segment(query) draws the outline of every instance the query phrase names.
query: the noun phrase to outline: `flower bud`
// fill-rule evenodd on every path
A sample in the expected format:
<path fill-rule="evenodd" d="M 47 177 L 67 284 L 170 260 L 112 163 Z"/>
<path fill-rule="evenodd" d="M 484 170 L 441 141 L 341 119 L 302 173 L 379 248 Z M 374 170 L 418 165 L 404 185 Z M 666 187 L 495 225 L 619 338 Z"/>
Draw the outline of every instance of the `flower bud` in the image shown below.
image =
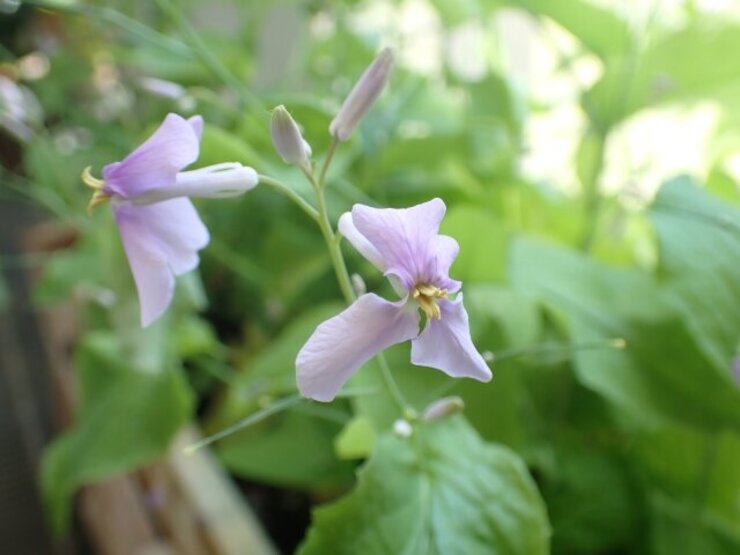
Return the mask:
<path fill-rule="evenodd" d="M 393 51 L 386 47 L 377 57 L 361 76 L 345 100 L 336 116 L 332 121 L 329 128 L 330 133 L 340 141 L 347 140 L 384 88 L 388 80 L 393 61 Z"/>
<path fill-rule="evenodd" d="M 361 276 L 354 272 L 351 276 L 351 281 L 353 289 L 355 293 L 358 297 L 363 295 L 367 292 L 367 288 L 365 283 Z"/>
<path fill-rule="evenodd" d="M 252 168 L 234 162 L 218 164 L 190 171 L 178 172 L 174 185 L 149 190 L 138 196 L 130 199 L 134 204 L 141 205 L 150 204 L 179 197 L 226 198 L 239 196 L 255 187 L 259 181 L 258 173 Z"/>
<path fill-rule="evenodd" d="M 404 419 L 399 419 L 394 422 L 393 427 L 393 431 L 397 436 L 402 438 L 406 438 L 410 437 L 413 433 L 413 428 L 410 422 Z"/>
<path fill-rule="evenodd" d="M 276 150 L 285 162 L 289 164 L 295 164 L 301 166 L 307 165 L 311 154 L 311 148 L 303 138 L 297 124 L 285 107 L 281 105 L 273 109 L 271 123 L 271 132 L 273 144 Z"/>
<path fill-rule="evenodd" d="M 431 403 L 424 411 L 422 417 L 425 421 L 430 422 L 438 421 L 461 411 L 464 407 L 464 402 L 459 396 L 452 396 L 439 399 Z"/>

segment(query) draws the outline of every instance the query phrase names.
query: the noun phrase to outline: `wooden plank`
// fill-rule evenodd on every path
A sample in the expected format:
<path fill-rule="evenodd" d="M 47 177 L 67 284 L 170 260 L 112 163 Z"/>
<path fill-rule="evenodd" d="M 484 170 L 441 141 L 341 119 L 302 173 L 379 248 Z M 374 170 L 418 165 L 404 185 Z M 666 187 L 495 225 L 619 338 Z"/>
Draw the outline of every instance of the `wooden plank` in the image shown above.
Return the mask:
<path fill-rule="evenodd" d="M 83 488 L 79 497 L 80 517 L 86 528 L 89 541 L 98 555 L 138 555 L 156 552 L 173 555 L 178 552 L 173 550 L 160 538 L 148 517 L 147 512 L 140 498 L 138 484 L 130 477 L 121 477 Z"/>
<path fill-rule="evenodd" d="M 168 463 L 174 475 L 178 479 L 184 497 L 197 511 L 203 526 L 215 552 L 221 555 L 277 555 L 278 551 L 270 542 L 256 516 L 230 480 L 211 452 L 206 447 L 188 455 L 183 452 L 185 447 L 196 442 L 200 437 L 195 427 L 189 427 L 179 434 L 168 457 Z"/>
<path fill-rule="evenodd" d="M 278 551 L 272 545 L 256 516 L 210 451 L 204 448 L 191 455 L 183 454 L 183 447 L 197 441 L 199 434 L 194 426 L 190 426 L 179 434 L 167 456 L 135 473 L 85 487 L 79 496 L 80 517 L 96 553 L 100 555 L 277 555 Z M 79 304 L 72 300 L 45 311 L 42 315 L 42 333 L 50 365 L 50 375 L 57 397 L 57 421 L 62 429 L 73 421 L 78 399 L 72 356 L 81 328 Z M 54 226 L 44 226 L 29 239 L 27 245 L 46 251 L 68 246 L 74 239 Z"/>

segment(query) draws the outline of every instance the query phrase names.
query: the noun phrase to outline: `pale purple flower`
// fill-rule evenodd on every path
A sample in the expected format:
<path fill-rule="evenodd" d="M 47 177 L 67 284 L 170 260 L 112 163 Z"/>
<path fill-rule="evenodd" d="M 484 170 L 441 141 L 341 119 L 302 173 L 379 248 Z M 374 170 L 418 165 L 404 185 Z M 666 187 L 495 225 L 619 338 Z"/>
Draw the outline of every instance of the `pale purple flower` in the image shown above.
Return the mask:
<path fill-rule="evenodd" d="M 106 165 L 102 170 L 103 181 L 92 178 L 88 167 L 83 174 L 83 181 L 96 190 L 90 204 L 91 208 L 106 201 L 110 201 L 136 285 L 140 303 L 141 325 L 146 327 L 161 316 L 169 305 L 174 295 L 175 277 L 193 270 L 199 263 L 198 251 L 208 244 L 210 235 L 187 196 L 214 198 L 236 196 L 256 186 L 258 178 L 254 170 L 237 163 L 220 164 L 187 172 L 181 171 L 197 159 L 199 152 L 199 143 L 203 128 L 203 119 L 198 115 L 187 120 L 176 114 L 169 114 L 155 133 L 122 161 Z"/>
<path fill-rule="evenodd" d="M 331 401 L 355 371 L 374 355 L 395 344 L 408 340 L 412 340 L 411 363 L 436 368 L 453 377 L 468 377 L 483 381 L 491 380 L 491 371 L 472 343 L 467 316 L 460 291 L 461 283 L 450 278 L 448 272 L 459 251 L 458 243 L 450 237 L 439 234 L 439 226 L 446 210 L 443 200 L 436 199 L 407 209 L 378 209 L 358 204 L 340 218 L 339 230 L 359 252 L 385 274 L 402 300 L 392 303 L 372 293 L 363 295 L 341 313 L 319 325 L 297 356 L 296 364 L 298 388 L 304 396 L 321 401 Z M 420 318 L 419 307 L 426 317 L 426 327 L 419 333 Z"/>

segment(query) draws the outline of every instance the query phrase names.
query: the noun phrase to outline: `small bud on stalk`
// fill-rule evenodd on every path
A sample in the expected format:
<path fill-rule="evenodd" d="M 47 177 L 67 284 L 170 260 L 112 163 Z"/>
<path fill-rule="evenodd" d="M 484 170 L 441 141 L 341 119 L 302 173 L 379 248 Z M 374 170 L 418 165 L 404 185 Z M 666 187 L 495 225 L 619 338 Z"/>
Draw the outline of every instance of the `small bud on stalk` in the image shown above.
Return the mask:
<path fill-rule="evenodd" d="M 404 419 L 399 419 L 394 422 L 393 426 L 393 430 L 396 435 L 404 439 L 410 437 L 413 433 L 413 428 L 410 422 Z"/>
<path fill-rule="evenodd" d="M 337 114 L 330 124 L 329 131 L 338 141 L 346 141 L 382 91 L 388 81 L 393 62 L 393 51 L 386 47 L 377 57 L 365 71 L 345 100 Z"/>
<path fill-rule="evenodd" d="M 289 164 L 294 164 L 306 167 L 309 163 L 309 158 L 311 154 L 311 148 L 303 138 L 297 124 L 285 107 L 281 105 L 273 109 L 271 123 L 271 134 L 274 147 L 284 161 Z"/>
<path fill-rule="evenodd" d="M 431 403 L 424 411 L 422 417 L 426 422 L 432 422 L 440 420 L 457 413 L 463 410 L 464 406 L 464 401 L 459 396 L 452 396 L 439 399 Z"/>

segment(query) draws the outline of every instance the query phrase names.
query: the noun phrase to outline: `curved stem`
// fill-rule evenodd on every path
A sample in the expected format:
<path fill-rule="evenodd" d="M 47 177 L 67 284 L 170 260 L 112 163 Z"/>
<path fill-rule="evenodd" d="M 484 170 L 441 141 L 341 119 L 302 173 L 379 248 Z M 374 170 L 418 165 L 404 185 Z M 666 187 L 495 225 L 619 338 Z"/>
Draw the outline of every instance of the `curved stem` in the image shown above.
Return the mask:
<path fill-rule="evenodd" d="M 334 231 L 329 220 L 323 191 L 317 187 L 317 194 L 319 206 L 319 216 L 317 221 L 325 240 L 340 288 L 348 304 L 352 303 L 356 297 L 346 265 L 338 242 Z"/>
<path fill-rule="evenodd" d="M 319 177 L 318 182 L 309 167 L 302 170 L 315 189 L 318 201 L 318 210 L 319 216 L 317 222 L 321 230 L 328 248 L 337 279 L 343 294 L 348 304 L 352 303 L 356 297 L 340 246 L 339 237 L 329 221 L 324 192 L 324 179 L 338 142 L 335 138 L 331 145 Z M 376 355 L 382 378 L 387 392 L 398 408 L 401 415 L 405 414 L 409 406 L 398 386 L 385 357 L 382 352 Z"/>
<path fill-rule="evenodd" d="M 387 390 L 389 394 L 397 406 L 402 415 L 406 414 L 409 405 L 402 393 L 394 377 L 383 352 L 381 352 L 376 355 L 376 359 L 380 368 L 381 374 Z"/>
<path fill-rule="evenodd" d="M 287 197 L 303 210 L 309 217 L 318 223 L 320 218 L 319 212 L 304 199 L 299 194 L 289 187 L 276 179 L 260 174 L 259 177 L 259 182 L 268 186 L 276 190 Z"/>

